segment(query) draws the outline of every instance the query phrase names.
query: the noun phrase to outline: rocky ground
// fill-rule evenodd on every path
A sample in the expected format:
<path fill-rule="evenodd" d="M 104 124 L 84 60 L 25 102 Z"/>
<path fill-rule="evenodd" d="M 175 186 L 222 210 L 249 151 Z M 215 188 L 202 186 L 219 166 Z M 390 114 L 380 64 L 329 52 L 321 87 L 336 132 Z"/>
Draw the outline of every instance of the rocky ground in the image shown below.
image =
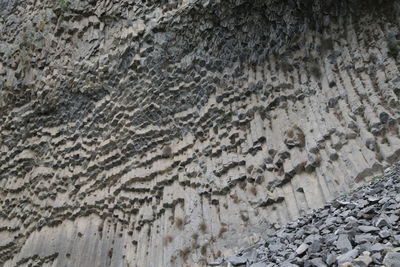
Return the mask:
<path fill-rule="evenodd" d="M 383 177 L 376 177 L 376 180 L 350 192 L 319 209 L 290 223 L 275 234 L 240 252 L 237 256 L 229 257 L 222 261 L 210 263 L 211 266 L 249 266 L 253 267 L 274 266 L 344 266 L 348 267 L 355 266 L 386 266 L 395 267 L 400 266 L 400 230 L 399 226 L 400 206 L 400 163 L 391 168 L 386 170 Z"/>

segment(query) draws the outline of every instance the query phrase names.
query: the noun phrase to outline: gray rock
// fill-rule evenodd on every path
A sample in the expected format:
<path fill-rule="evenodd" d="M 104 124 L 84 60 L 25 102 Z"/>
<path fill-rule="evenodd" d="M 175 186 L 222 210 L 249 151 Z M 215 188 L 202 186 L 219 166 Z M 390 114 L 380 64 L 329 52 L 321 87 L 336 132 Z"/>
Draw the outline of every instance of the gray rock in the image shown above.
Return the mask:
<path fill-rule="evenodd" d="M 393 223 L 397 222 L 398 221 L 400 217 L 394 214 L 391 214 L 389 217 L 390 221 Z"/>
<path fill-rule="evenodd" d="M 400 265 L 400 253 L 398 252 L 388 252 L 385 257 L 383 261 L 383 264 L 387 267 L 399 267 Z"/>
<path fill-rule="evenodd" d="M 353 248 L 347 234 L 341 234 L 336 242 L 336 247 L 343 253 L 347 252 L 353 249 Z"/>
<path fill-rule="evenodd" d="M 302 243 L 296 250 L 296 254 L 299 255 L 301 255 L 305 253 L 309 247 L 309 245 L 305 243 Z"/>
<path fill-rule="evenodd" d="M 330 265 L 334 264 L 337 260 L 337 256 L 333 254 L 328 254 L 326 261 L 327 264 Z"/>
<path fill-rule="evenodd" d="M 356 235 L 354 239 L 357 244 L 366 243 L 366 242 L 375 243 L 375 242 L 377 238 L 377 237 L 371 234 L 362 234 L 360 235 Z"/>
<path fill-rule="evenodd" d="M 312 259 L 310 262 L 313 266 L 318 267 L 325 267 L 327 266 L 323 260 L 321 259 L 323 258 L 314 258 L 316 259 Z"/>
<path fill-rule="evenodd" d="M 381 262 L 382 258 L 382 254 L 380 253 L 373 253 L 371 256 L 372 259 L 376 262 Z"/>
<path fill-rule="evenodd" d="M 274 243 L 276 244 L 271 244 L 267 247 L 272 251 L 275 252 L 280 251 L 283 247 L 284 246 L 280 243 Z"/>
<path fill-rule="evenodd" d="M 267 263 L 263 262 L 256 262 L 258 263 L 254 263 L 249 266 L 251 267 L 267 267 L 268 266 Z"/>
<path fill-rule="evenodd" d="M 391 220 L 387 215 L 383 214 L 375 221 L 374 225 L 379 228 L 381 228 L 387 226 L 391 226 Z"/>
<path fill-rule="evenodd" d="M 386 247 L 385 245 L 378 243 L 376 244 L 375 244 L 370 247 L 370 251 L 373 252 L 378 252 L 383 251 Z"/>
<path fill-rule="evenodd" d="M 393 235 L 394 240 L 398 243 L 400 243 L 400 235 Z"/>
<path fill-rule="evenodd" d="M 359 254 L 359 253 L 358 249 L 353 249 L 344 254 L 337 257 L 337 263 L 340 264 L 347 262 L 350 262 L 354 260 Z"/>
<path fill-rule="evenodd" d="M 314 240 L 309 247 L 308 251 L 311 253 L 315 253 L 320 252 L 321 248 L 321 242 L 318 240 Z"/>
<path fill-rule="evenodd" d="M 364 266 L 368 266 L 373 260 L 370 256 L 366 255 L 362 255 L 358 257 L 354 260 L 354 263 L 358 264 L 360 267 Z"/>
<path fill-rule="evenodd" d="M 395 227 L 390 227 L 386 222 L 391 222 L 389 207 L 394 204 L 390 201 L 377 201 L 372 197 L 368 201 L 361 201 L 368 198 L 368 194 L 376 195 L 383 194 L 387 195 L 389 199 L 394 199 L 390 196 L 400 194 L 400 182 L 397 190 L 395 185 L 391 185 L 387 188 L 381 183 L 374 183 L 356 190 L 352 194 L 340 198 L 311 214 L 307 214 L 295 221 L 280 229 L 276 234 L 269 237 L 266 241 L 267 248 L 262 241 L 263 246 L 257 248 L 257 254 L 253 258 L 264 259 L 266 266 L 277 264 L 281 266 L 341 266 L 368 267 L 372 262 L 380 265 L 387 250 L 400 243 L 400 231 Z M 381 227 L 373 226 L 374 222 Z M 387 260 L 391 259 L 392 255 Z"/>
<path fill-rule="evenodd" d="M 390 236 L 391 236 L 390 230 L 389 232 L 387 229 L 385 229 L 380 231 L 379 232 L 379 236 L 382 238 L 386 238 Z"/>
<path fill-rule="evenodd" d="M 246 264 L 248 260 L 246 259 L 248 258 L 236 256 L 232 256 L 230 257 L 229 257 L 225 260 L 227 261 L 233 265 L 235 266 L 238 265 Z"/>
<path fill-rule="evenodd" d="M 374 203 L 380 202 L 378 201 L 382 198 L 374 196 L 369 196 L 367 199 L 369 202 L 373 204 Z"/>
<path fill-rule="evenodd" d="M 211 266 L 217 266 L 221 265 L 224 261 L 223 259 L 220 259 L 212 262 L 208 262 L 208 265 Z"/>
<path fill-rule="evenodd" d="M 363 225 L 361 226 L 359 226 L 358 229 L 363 232 L 366 233 L 372 232 L 376 232 L 380 230 L 379 228 L 373 226 L 369 226 Z"/>

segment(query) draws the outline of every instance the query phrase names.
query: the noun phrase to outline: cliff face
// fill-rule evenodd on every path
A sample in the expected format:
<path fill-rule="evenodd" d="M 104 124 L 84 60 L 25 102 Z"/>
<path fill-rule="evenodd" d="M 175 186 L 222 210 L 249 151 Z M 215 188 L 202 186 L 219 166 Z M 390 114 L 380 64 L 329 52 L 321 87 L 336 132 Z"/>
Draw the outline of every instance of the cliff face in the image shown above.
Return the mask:
<path fill-rule="evenodd" d="M 355 189 L 325 205 L 321 208 L 308 213 L 289 223 L 277 231 L 253 245 L 240 251 L 237 256 L 232 256 L 209 263 L 212 266 L 240 266 L 263 267 L 286 266 L 296 267 L 301 266 L 319 267 L 336 266 L 364 267 L 371 266 L 398 267 L 400 260 L 400 232 L 397 226 L 399 222 L 400 200 L 400 164 L 395 164 L 394 166 L 385 170 L 383 175 L 378 177 L 372 181 Z"/>
<path fill-rule="evenodd" d="M 400 44 L 399 20 L 400 8 L 398 1 L 323 0 L 293 1 L 208 0 L 154 1 L 0 0 L 0 266 L 201 266 L 219 257 L 229 255 L 310 209 L 318 208 L 328 201 L 373 177 L 400 157 L 399 123 L 400 76 L 398 71 Z"/>

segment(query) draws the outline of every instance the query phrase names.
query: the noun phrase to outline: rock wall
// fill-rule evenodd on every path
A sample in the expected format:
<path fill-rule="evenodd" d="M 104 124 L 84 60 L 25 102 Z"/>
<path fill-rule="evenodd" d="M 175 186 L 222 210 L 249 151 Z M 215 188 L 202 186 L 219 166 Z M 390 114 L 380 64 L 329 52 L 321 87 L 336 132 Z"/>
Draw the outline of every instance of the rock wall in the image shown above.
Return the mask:
<path fill-rule="evenodd" d="M 0 266 L 204 266 L 207 262 L 233 253 L 308 210 L 320 207 L 328 201 L 375 176 L 400 157 L 399 116 L 400 75 L 398 69 L 400 56 L 399 7 L 398 1 L 326 0 L 289 1 L 275 0 L 205 0 L 155 1 L 0 0 Z"/>
<path fill-rule="evenodd" d="M 325 205 L 321 208 L 296 219 L 269 236 L 266 240 L 261 240 L 250 247 L 241 250 L 237 256 L 231 256 L 208 264 L 212 266 L 240 266 L 263 267 L 286 266 L 296 267 L 301 266 L 319 267 L 336 266 L 342 267 L 347 266 L 373 266 L 398 267 L 400 260 L 400 237 L 397 226 L 399 221 L 400 201 L 400 164 L 396 164 L 391 168 L 386 169 L 383 174 L 372 181 L 355 189 Z"/>

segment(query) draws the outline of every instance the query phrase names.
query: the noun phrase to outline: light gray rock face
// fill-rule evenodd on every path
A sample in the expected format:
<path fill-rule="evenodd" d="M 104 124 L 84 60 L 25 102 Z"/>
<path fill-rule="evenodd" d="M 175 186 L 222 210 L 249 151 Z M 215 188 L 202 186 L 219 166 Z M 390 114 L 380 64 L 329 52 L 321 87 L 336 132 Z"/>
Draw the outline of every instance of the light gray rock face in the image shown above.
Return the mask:
<path fill-rule="evenodd" d="M 383 261 L 383 264 L 388 267 L 392 267 L 399 266 L 400 262 L 400 253 L 398 252 L 388 252 Z"/>
<path fill-rule="evenodd" d="M 337 258 L 337 262 L 338 264 L 342 264 L 344 263 L 353 261 L 359 254 L 359 250 L 358 249 L 354 249 L 352 250 L 351 250 L 342 255 L 341 255 Z"/>
<path fill-rule="evenodd" d="M 170 0 L 161 1 L 127 0 L 121 1 L 99 0 L 0 0 L 0 266 L 200 266 L 232 255 L 240 248 L 251 244 L 311 209 L 316 209 L 357 185 L 379 175 L 400 156 L 399 122 L 400 75 L 398 69 L 400 45 L 398 1 L 326 0 L 297 1 L 277 0 Z M 340 222 L 331 214 L 326 214 L 329 224 L 343 223 L 355 229 L 363 229 L 354 240 L 367 247 L 377 235 L 388 238 L 388 233 L 380 231 L 398 221 L 398 215 L 378 218 L 368 227 L 351 219 L 355 215 L 345 210 Z M 380 204 L 381 199 L 366 199 L 363 203 L 334 202 L 336 206 L 362 207 L 364 220 L 373 215 L 368 204 Z M 317 236 L 310 236 L 304 253 L 320 253 L 323 240 Z M 288 245 L 279 242 L 268 244 L 272 251 L 280 251 Z M 303 228 L 304 233 L 317 234 L 318 226 Z M 343 243 L 341 251 L 355 249 Z M 301 244 L 291 244 L 295 251 Z M 334 235 L 329 237 L 335 247 Z M 351 235 L 345 231 L 336 235 Z M 319 264 L 317 258 L 309 264 Z"/>

